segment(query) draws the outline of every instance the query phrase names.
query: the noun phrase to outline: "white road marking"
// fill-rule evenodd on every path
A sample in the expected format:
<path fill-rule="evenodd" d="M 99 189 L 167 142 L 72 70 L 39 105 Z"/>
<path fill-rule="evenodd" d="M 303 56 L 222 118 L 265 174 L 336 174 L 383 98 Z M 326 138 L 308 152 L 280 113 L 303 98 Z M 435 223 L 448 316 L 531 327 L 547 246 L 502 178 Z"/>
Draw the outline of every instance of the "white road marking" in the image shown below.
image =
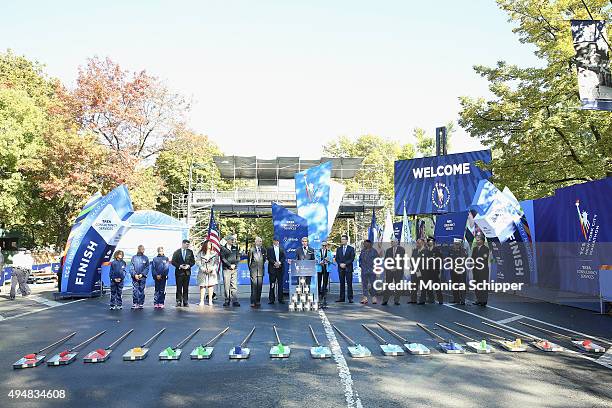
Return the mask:
<path fill-rule="evenodd" d="M 540 320 L 524 315 L 523 315 L 503 309 L 491 306 L 486 306 L 493 309 L 507 313 L 512 314 L 519 318 L 523 318 L 527 319 L 553 327 L 567 331 L 576 334 L 594 339 L 606 343 L 610 344 L 609 341 L 590 335 L 583 333 L 561 326 L 557 325 L 544 321 Z"/>
<path fill-rule="evenodd" d="M 35 302 L 43 304 L 47 306 L 57 306 L 62 304 L 63 303 L 59 302 L 53 300 L 47 299 L 41 296 L 35 295 L 30 295 L 28 298 L 31 300 L 35 301 Z"/>
<path fill-rule="evenodd" d="M 347 405 L 348 408 L 361 408 L 363 407 L 360 399 L 357 393 L 353 388 L 353 382 L 351 374 L 341 349 L 330 322 L 323 310 L 319 310 L 319 315 L 321 319 L 333 356 L 339 371 L 340 382 L 344 387 L 344 392 Z"/>
<path fill-rule="evenodd" d="M 508 326 L 502 323 L 499 323 L 493 320 L 472 312 L 467 311 L 448 304 L 443 304 L 445 306 L 464 313 L 469 314 L 483 320 L 493 323 L 517 333 L 530 337 L 538 337 L 533 335 L 516 328 Z M 608 363 L 605 361 L 600 361 L 572 350 L 565 348 L 564 352 L 568 353 L 581 358 L 591 361 L 597 364 L 605 367 L 612 370 L 612 363 Z M 516 314 L 516 313 L 508 311 L 502 309 L 498 309 L 491 306 L 487 306 L 507 313 Z M 521 317 L 529 318 L 525 316 Z"/>
<path fill-rule="evenodd" d="M 504 324 L 517 320 L 519 320 L 524 317 L 520 315 L 516 315 L 505 319 L 499 320 L 496 322 L 499 324 Z"/>
<path fill-rule="evenodd" d="M 33 310 L 27 312 L 12 316 L 1 319 L 2 322 L 6 321 L 29 315 L 33 314 L 54 308 L 64 306 L 78 302 L 83 301 L 89 299 L 87 298 L 81 298 L 83 299 L 79 299 L 68 302 L 63 303 L 59 302 L 55 302 L 58 304 L 46 307 Z"/>

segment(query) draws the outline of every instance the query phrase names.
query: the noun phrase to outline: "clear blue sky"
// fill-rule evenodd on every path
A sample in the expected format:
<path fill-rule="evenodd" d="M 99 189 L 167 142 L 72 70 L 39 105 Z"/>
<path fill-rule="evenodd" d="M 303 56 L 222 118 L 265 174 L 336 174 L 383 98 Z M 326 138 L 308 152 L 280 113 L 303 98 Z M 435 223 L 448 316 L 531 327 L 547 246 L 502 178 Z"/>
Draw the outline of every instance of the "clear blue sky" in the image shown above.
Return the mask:
<path fill-rule="evenodd" d="M 369 133 L 404 141 L 412 141 L 412 128 L 419 126 L 432 132 L 435 127 L 457 118 L 460 95 L 487 96 L 486 82 L 473 74 L 473 64 L 490 65 L 501 59 L 522 65 L 538 64 L 530 47 L 519 43 L 506 16 L 492 0 L 419 1 L 383 0 L 371 1 L 327 0 L 114 1 L 97 2 L 57 1 L 16 1 L 3 4 L 0 20 L 0 46 L 46 64 L 48 73 L 73 86 L 78 67 L 90 56 L 110 57 L 130 70 L 143 69 L 164 79 L 169 87 L 192 98 L 194 103 L 188 122 L 194 130 L 207 134 L 228 154 L 256 154 L 266 158 L 282 155 L 320 156 L 323 143 L 341 135 L 353 136 Z M 480 147 L 461 130 L 453 143 L 453 151 L 465 151 Z"/>

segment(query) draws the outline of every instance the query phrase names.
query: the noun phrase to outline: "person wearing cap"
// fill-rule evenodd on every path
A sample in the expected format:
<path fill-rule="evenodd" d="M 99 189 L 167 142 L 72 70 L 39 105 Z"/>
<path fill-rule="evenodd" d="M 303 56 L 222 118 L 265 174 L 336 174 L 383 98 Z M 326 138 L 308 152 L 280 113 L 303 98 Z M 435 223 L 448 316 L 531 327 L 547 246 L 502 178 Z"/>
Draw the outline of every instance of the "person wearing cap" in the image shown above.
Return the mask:
<path fill-rule="evenodd" d="M 403 275 L 404 269 L 403 260 L 405 253 L 405 249 L 398 244 L 398 240 L 395 236 L 391 238 L 391 247 L 386 249 L 384 256 L 385 260 L 384 264 L 390 264 L 393 266 L 385 268 L 385 283 L 388 285 L 392 284 L 396 285 L 400 285 L 403 279 Z M 387 287 L 383 294 L 382 305 L 386 307 L 393 291 L 394 301 L 394 305 L 400 305 L 401 290 L 396 289 L 392 291 Z M 387 261 L 387 259 L 392 259 L 392 261 Z"/>
<path fill-rule="evenodd" d="M 137 254 L 132 257 L 130 261 L 129 270 L 132 279 L 133 293 L 133 300 L 132 309 L 143 309 L 145 298 L 145 287 L 150 264 L 149 258 L 144 254 L 145 250 L 144 245 L 139 245 L 137 249 Z"/>
<path fill-rule="evenodd" d="M 9 295 L 9 300 L 14 300 L 16 293 L 16 286 L 18 285 L 21 293 L 23 297 L 28 296 L 31 292 L 27 283 L 28 276 L 31 272 L 33 265 L 33 259 L 29 250 L 19 249 L 18 253 L 12 257 L 12 268 L 11 287 Z"/>
<path fill-rule="evenodd" d="M 484 283 L 488 281 L 489 277 L 489 249 L 485 244 L 485 240 L 484 235 L 480 233 L 475 237 L 476 245 L 472 251 L 472 259 L 474 260 L 473 277 L 475 283 Z M 476 301 L 472 304 L 480 306 L 486 306 L 488 299 L 488 290 L 480 290 L 475 288 L 474 290 Z M 481 262 L 476 262 L 478 260 Z"/>
<path fill-rule="evenodd" d="M 353 303 L 353 290 L 352 286 L 353 276 L 353 264 L 355 257 L 355 250 L 352 246 L 348 245 L 348 235 L 341 235 L 341 245 L 337 248 L 334 259 L 338 267 L 338 271 L 340 283 L 340 291 L 339 298 L 335 301 L 338 303 L 345 302 L 345 291 L 348 298 L 348 303 Z"/>
<path fill-rule="evenodd" d="M 175 268 L 176 292 L 176 307 L 188 307 L 189 284 L 191 273 L 191 269 L 195 263 L 195 257 L 193 251 L 189 248 L 190 244 L 190 240 L 184 239 L 182 242 L 181 248 L 177 249 L 173 254 L 171 263 Z"/>
<path fill-rule="evenodd" d="M 425 270 L 426 280 L 429 284 L 440 283 L 440 275 L 443 261 L 440 249 L 435 243 L 435 237 L 428 237 L 427 244 L 425 251 L 426 261 L 426 266 Z M 429 289 L 425 291 L 428 304 L 429 303 L 434 303 L 434 289 Z M 435 291 L 435 297 L 439 304 L 443 305 L 443 295 L 440 288 Z"/>
<path fill-rule="evenodd" d="M 327 289 L 329 282 L 329 266 L 333 261 L 333 256 L 332 251 L 329 250 L 327 241 L 323 241 L 320 249 L 316 251 L 315 257 L 315 261 L 316 270 L 318 278 L 318 292 L 319 300 L 323 305 L 327 305 L 326 297 L 327 293 Z"/>
<path fill-rule="evenodd" d="M 459 238 L 454 238 L 453 244 L 449 252 L 449 256 L 452 260 L 451 279 L 453 286 L 459 285 L 463 285 L 463 289 L 459 288 L 453 288 L 452 293 L 453 298 L 451 303 L 465 305 L 465 298 L 466 292 L 465 288 L 467 284 L 466 278 L 467 274 L 465 268 L 465 261 L 467 254 L 463 245 L 463 240 Z M 458 259 L 463 259 L 463 271 L 458 265 Z"/>
<path fill-rule="evenodd" d="M 284 304 L 283 297 L 283 286 L 284 266 L 286 258 L 284 249 L 280 247 L 280 243 L 278 237 L 274 237 L 272 247 L 268 248 L 267 253 L 268 266 L 269 284 L 269 300 L 268 304 L 274 304 L 277 296 L 279 303 Z"/>
<path fill-rule="evenodd" d="M 249 250 L 247 261 L 250 274 L 251 288 L 251 307 L 256 308 L 261 307 L 261 296 L 266 258 L 266 254 L 262 244 L 262 237 L 256 237 L 254 247 Z"/>
<path fill-rule="evenodd" d="M 241 306 L 238 300 L 237 273 L 238 265 L 240 261 L 240 255 L 237 246 L 234 245 L 235 240 L 235 236 L 231 235 L 225 237 L 226 245 L 221 247 L 221 259 L 223 271 L 223 275 L 225 298 L 224 307 L 228 307 L 231 302 L 233 306 L 237 307 Z"/>

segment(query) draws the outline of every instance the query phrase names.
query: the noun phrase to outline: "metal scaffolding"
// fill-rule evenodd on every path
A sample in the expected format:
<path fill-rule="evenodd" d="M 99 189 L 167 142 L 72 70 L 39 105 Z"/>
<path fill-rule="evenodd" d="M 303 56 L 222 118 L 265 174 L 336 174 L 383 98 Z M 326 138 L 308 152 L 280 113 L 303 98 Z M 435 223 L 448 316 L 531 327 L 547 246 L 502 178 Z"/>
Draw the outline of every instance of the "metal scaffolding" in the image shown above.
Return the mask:
<path fill-rule="evenodd" d="M 355 220 L 353 225 L 362 224 L 371 214 L 372 210 L 382 209 L 387 203 L 375 184 L 384 170 L 381 166 L 363 164 L 363 158 L 323 158 L 315 160 L 303 160 L 298 157 L 278 157 L 274 159 L 260 159 L 256 157 L 232 156 L 220 156 L 213 159 L 226 187 L 231 179 L 231 188 L 217 186 L 210 180 L 201 180 L 197 178 L 194 165 L 190 167 L 188 193 L 172 195 L 172 216 L 184 221 L 190 226 L 193 240 L 199 241 L 198 236 L 206 232 L 211 207 L 219 217 L 231 217 L 254 218 L 271 217 L 272 202 L 276 202 L 288 208 L 296 208 L 296 194 L 293 180 L 296 173 L 328 161 L 332 161 L 332 178 L 345 184 L 347 189 L 343 197 L 337 217 Z"/>

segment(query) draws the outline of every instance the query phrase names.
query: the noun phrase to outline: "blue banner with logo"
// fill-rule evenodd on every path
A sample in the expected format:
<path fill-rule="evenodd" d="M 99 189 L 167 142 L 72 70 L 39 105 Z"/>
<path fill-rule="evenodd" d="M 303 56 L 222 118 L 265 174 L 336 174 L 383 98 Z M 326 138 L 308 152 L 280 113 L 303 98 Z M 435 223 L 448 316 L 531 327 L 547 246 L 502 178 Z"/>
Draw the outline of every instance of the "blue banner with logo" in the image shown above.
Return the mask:
<path fill-rule="evenodd" d="M 294 176 L 296 193 L 297 211 L 299 216 L 306 220 L 308 227 L 308 234 L 310 246 L 316 249 L 321 248 L 321 242 L 327 239 L 329 230 L 328 225 L 328 214 L 329 196 L 331 176 L 332 162 L 327 162 L 295 174 Z"/>
<path fill-rule="evenodd" d="M 395 199 L 395 215 L 402 215 L 405 202 L 407 214 L 433 214 L 466 211 L 471 203 L 479 181 L 490 177 L 490 172 L 482 170 L 476 166 L 474 162 L 481 161 L 488 164 L 491 160 L 491 150 L 482 150 L 471 152 L 463 153 L 396 161 L 394 177 Z"/>
<path fill-rule="evenodd" d="M 612 252 L 609 247 L 612 242 L 612 207 L 609 200 L 612 195 L 612 177 L 600 180 L 576 185 L 557 190 L 554 196 L 533 201 L 536 230 L 536 254 L 538 281 L 541 286 L 559 290 L 590 294 L 595 296 L 599 295 L 599 270 L 601 265 L 612 264 Z"/>
<path fill-rule="evenodd" d="M 273 220 L 274 236 L 278 238 L 285 252 L 287 260 L 296 258 L 296 251 L 300 246 L 301 238 L 308 236 L 309 229 L 308 224 L 305 219 L 276 203 L 272 203 L 272 216 Z M 288 285 L 287 264 L 285 265 L 284 286 L 288 290 Z"/>
<path fill-rule="evenodd" d="M 462 239 L 463 241 L 468 214 L 467 210 L 462 212 L 452 213 L 437 216 L 435 227 L 434 236 L 438 244 L 449 244 L 453 243 L 455 238 Z"/>
<path fill-rule="evenodd" d="M 128 191 L 125 185 L 121 185 L 100 199 L 96 200 L 95 205 L 88 210 L 84 218 L 79 219 L 80 225 L 72 234 L 66 256 L 63 271 L 61 291 L 63 295 L 88 295 L 100 290 L 102 282 L 101 275 L 101 264 L 109 261 L 116 246 L 127 228 L 126 221 L 134 211 Z"/>

